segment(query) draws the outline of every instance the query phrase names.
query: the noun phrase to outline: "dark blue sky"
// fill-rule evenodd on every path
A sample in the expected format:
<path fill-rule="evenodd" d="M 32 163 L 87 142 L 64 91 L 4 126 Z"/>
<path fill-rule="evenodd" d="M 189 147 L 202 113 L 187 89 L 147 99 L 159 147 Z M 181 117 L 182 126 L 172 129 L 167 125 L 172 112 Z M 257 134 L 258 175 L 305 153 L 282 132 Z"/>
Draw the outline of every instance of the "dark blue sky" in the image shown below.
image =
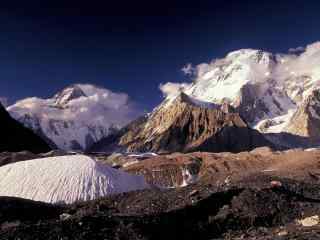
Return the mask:
<path fill-rule="evenodd" d="M 274 0 L 262 1 L 234 0 L 162 1 L 102 1 L 98 4 L 93 1 L 76 1 L 68 0 L 66 4 L 58 5 L 58 1 L 51 5 L 45 1 L 22 3 L 12 2 L 12 6 L 1 6 L 0 14 L 0 96 L 8 97 L 11 103 L 15 100 L 29 96 L 48 97 L 68 85 L 74 83 L 92 83 L 117 91 L 127 92 L 133 99 L 150 109 L 160 102 L 161 94 L 158 89 L 159 83 L 187 81 L 180 70 L 188 62 L 196 64 L 209 61 L 214 58 L 223 56 L 230 51 L 242 48 L 257 48 L 275 52 L 285 52 L 290 48 L 308 44 L 320 39 L 320 4 L 315 1 Z"/>

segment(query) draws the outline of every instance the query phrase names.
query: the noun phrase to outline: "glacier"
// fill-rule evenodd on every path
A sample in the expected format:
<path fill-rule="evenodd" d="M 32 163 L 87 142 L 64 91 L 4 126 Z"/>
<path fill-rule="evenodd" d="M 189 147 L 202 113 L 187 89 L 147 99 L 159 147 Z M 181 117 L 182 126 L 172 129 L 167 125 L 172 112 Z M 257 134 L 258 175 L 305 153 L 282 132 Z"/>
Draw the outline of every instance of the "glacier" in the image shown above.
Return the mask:
<path fill-rule="evenodd" d="M 130 174 L 98 162 L 92 158 L 84 155 L 70 155 L 68 156 L 63 156 L 46 158 L 30 160 L 6 165 L 0 168 L 0 196 L 6 196 L 17 197 L 50 203 L 65 203 L 69 204 L 78 201 L 83 201 L 92 200 L 109 195 L 143 189 L 149 188 L 143 177 Z"/>

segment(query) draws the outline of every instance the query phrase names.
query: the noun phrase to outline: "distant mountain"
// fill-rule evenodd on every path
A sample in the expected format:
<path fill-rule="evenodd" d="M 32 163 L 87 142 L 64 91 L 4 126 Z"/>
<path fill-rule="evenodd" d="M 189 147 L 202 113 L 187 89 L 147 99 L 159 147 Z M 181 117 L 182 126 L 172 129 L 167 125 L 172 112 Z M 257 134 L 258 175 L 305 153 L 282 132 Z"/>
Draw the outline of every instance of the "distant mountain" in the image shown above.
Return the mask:
<path fill-rule="evenodd" d="M 16 152 L 26 150 L 35 153 L 47 152 L 51 150 L 49 146 L 38 136 L 31 131 L 31 130 L 26 128 L 21 124 L 12 118 L 11 118 L 9 114 L 1 104 L 0 106 L 0 129 L 2 136 L 0 142 L 0 152 Z"/>
<path fill-rule="evenodd" d="M 217 105 L 198 101 L 193 99 L 184 93 L 179 93 L 181 94 L 169 104 L 165 102 L 156 109 L 148 117 L 141 121 L 135 122 L 126 128 L 116 136 L 111 136 L 93 145 L 90 150 L 95 151 L 111 151 L 146 152 L 150 151 L 155 152 L 179 152 L 208 151 L 221 152 L 225 151 L 236 152 L 250 150 L 256 147 L 265 146 L 273 146 L 258 131 L 251 129 L 238 113 L 235 113 L 231 107 L 227 105 Z"/>
<path fill-rule="evenodd" d="M 75 84 L 64 89 L 48 99 L 42 99 L 34 97 L 22 100 L 7 108 L 11 115 L 13 117 L 22 123 L 44 139 L 53 147 L 55 146 L 61 149 L 68 150 L 85 150 L 94 143 L 107 136 L 114 131 L 122 127 L 138 116 L 140 112 L 134 103 L 129 99 L 128 95 L 121 93 L 114 93 L 109 90 L 88 84 Z"/>

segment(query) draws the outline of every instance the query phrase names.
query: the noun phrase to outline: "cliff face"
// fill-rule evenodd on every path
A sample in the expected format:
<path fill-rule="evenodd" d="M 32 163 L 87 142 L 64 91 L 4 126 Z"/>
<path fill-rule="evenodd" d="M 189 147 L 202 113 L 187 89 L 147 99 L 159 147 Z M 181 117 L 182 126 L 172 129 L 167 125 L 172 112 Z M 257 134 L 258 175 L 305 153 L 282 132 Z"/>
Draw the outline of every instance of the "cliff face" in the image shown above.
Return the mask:
<path fill-rule="evenodd" d="M 117 142 L 117 148 L 130 152 L 179 152 L 208 151 L 219 152 L 226 151 L 237 152 L 249 150 L 259 146 L 270 146 L 270 144 L 261 134 L 254 130 L 249 128 L 246 122 L 242 119 L 238 113 L 233 112 L 233 109 L 224 104 L 218 105 L 196 101 L 182 92 L 180 96 L 175 99 L 173 103 L 167 104 L 165 102 L 152 113 L 152 114 L 142 121 L 133 124 L 120 134 L 112 139 Z M 114 142 L 109 138 L 94 147 L 95 151 L 101 150 L 105 151 L 110 150 L 110 146 L 114 149 Z"/>
<path fill-rule="evenodd" d="M 308 138 L 312 142 L 316 142 L 320 140 L 320 90 L 314 90 L 306 99 L 303 103 L 298 109 L 291 119 L 291 123 L 286 129 L 288 132 L 304 138 Z"/>

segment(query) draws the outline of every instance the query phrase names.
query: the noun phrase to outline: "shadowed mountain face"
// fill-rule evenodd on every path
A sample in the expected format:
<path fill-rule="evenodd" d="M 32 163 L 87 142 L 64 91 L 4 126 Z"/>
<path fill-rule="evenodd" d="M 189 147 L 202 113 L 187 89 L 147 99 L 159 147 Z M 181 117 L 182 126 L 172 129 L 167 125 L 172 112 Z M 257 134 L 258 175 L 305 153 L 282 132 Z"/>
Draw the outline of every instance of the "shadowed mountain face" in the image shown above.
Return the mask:
<path fill-rule="evenodd" d="M 2 136 L 0 142 L 0 152 L 8 151 L 10 152 L 14 152 L 26 150 L 35 153 L 47 152 L 51 150 L 49 146 L 39 137 L 30 130 L 24 127 L 18 122 L 10 117 L 8 113 L 1 104 L 0 107 L 0 127 Z"/>
<path fill-rule="evenodd" d="M 132 152 L 146 152 L 150 151 L 157 152 L 181 152 L 204 151 L 221 152 L 225 151 L 236 152 L 250 150 L 256 147 L 263 146 L 271 146 L 271 143 L 266 140 L 260 133 L 248 127 L 247 123 L 242 119 L 238 113 L 234 113 L 231 108 L 224 105 L 219 106 L 214 104 L 202 103 L 196 101 L 182 92 L 179 97 L 175 99 L 173 103 L 166 105 L 166 102 L 158 108 L 148 117 L 133 123 L 115 136 L 114 135 L 99 142 L 93 146 L 92 151 L 107 151 L 122 150 Z"/>

